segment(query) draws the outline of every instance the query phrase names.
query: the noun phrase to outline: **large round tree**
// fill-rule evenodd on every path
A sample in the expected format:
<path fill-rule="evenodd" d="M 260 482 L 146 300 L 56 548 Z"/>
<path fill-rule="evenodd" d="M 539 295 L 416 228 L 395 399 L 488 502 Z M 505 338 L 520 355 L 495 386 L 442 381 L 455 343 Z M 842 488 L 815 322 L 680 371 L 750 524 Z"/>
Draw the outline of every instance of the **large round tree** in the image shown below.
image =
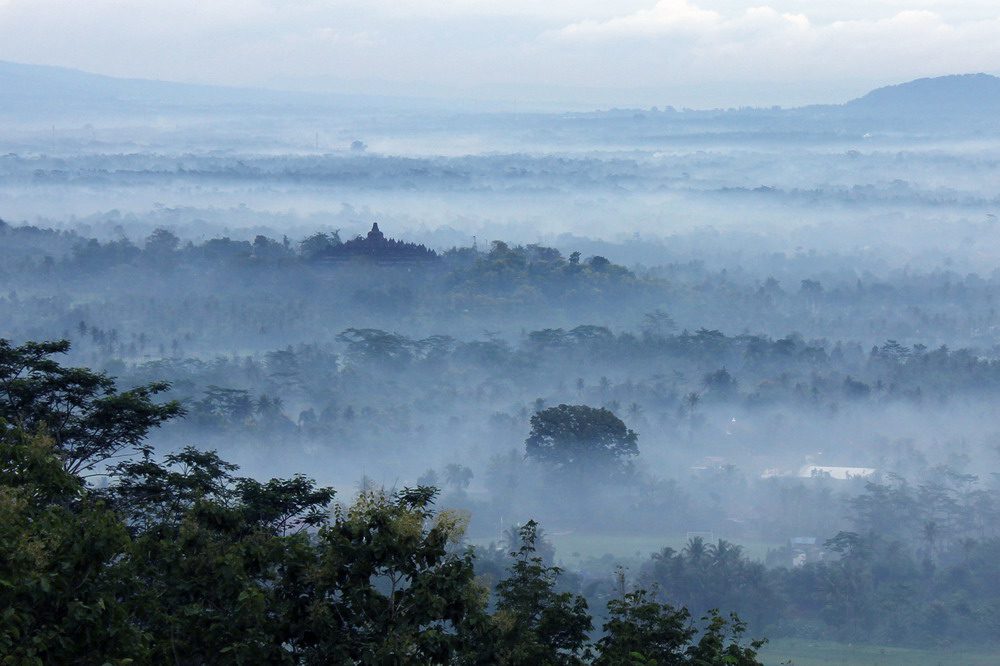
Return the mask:
<path fill-rule="evenodd" d="M 531 419 L 531 431 L 526 441 L 526 454 L 529 458 L 563 469 L 592 469 L 623 468 L 629 460 L 638 454 L 637 434 L 626 426 L 624 422 L 608 409 L 579 405 L 561 404 L 538 412 Z"/>

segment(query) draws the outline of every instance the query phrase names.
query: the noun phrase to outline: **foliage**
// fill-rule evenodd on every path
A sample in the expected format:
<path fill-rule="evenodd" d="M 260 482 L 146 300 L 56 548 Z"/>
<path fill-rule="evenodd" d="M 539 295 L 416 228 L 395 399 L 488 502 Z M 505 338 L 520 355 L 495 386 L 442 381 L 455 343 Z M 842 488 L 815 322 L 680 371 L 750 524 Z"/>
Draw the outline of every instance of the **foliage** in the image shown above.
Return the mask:
<path fill-rule="evenodd" d="M 758 666 L 757 653 L 764 644 L 764 640 L 755 640 L 744 646 L 741 640 L 746 631 L 746 626 L 734 613 L 728 620 L 720 615 L 717 610 L 712 610 L 703 620 L 707 623 L 699 639 L 687 649 L 688 663 L 698 666 L 721 664 L 736 666 Z"/>
<path fill-rule="evenodd" d="M 637 434 L 626 426 L 623 421 L 606 408 L 562 404 L 539 412 L 531 417 L 531 431 L 525 443 L 528 457 L 563 470 L 600 469 L 622 469 L 627 463 L 628 459 L 638 454 Z"/>
<path fill-rule="evenodd" d="M 556 580 L 562 570 L 558 567 L 545 565 L 542 558 L 536 554 L 537 524 L 532 520 L 520 528 L 521 545 L 519 549 L 511 554 L 514 559 L 509 576 L 497 585 L 496 613 L 493 620 L 498 632 L 496 657 L 499 662 L 513 666 L 535 664 L 552 666 L 582 664 L 590 653 L 586 646 L 588 633 L 593 628 L 585 599 L 572 593 L 555 591 Z"/>
<path fill-rule="evenodd" d="M 743 636 L 746 632 L 746 624 L 734 613 L 726 620 L 716 609 L 710 609 L 702 619 L 704 626 L 699 630 L 692 624 L 689 610 L 658 602 L 653 594 L 642 588 L 626 591 L 624 570 L 619 569 L 618 574 L 620 594 L 608 602 L 608 618 L 603 627 L 604 635 L 595 643 L 598 654 L 594 666 L 641 665 L 672 666 L 730 664 L 742 666 L 754 666 L 758 664 L 757 653 L 766 641 L 757 640 L 744 645 Z"/>
<path fill-rule="evenodd" d="M 65 468 L 72 473 L 94 472 L 103 464 L 124 453 L 145 449 L 143 441 L 148 430 L 180 414 L 182 410 L 178 402 L 155 403 L 152 397 L 169 389 L 169 383 L 157 382 L 118 392 L 111 377 L 83 368 L 65 368 L 51 357 L 69 351 L 69 342 L 65 340 L 53 342 L 31 342 L 15 347 L 9 341 L 0 339 L 0 417 L 12 425 L 31 432 L 43 427 L 52 439 Z"/>
<path fill-rule="evenodd" d="M 670 599 L 696 613 L 706 612 L 713 608 L 726 608 L 736 610 L 756 626 L 765 626 L 775 618 L 777 596 L 764 566 L 745 557 L 740 547 L 723 540 L 707 544 L 702 537 L 694 536 L 680 552 L 668 547 L 652 555 L 644 572 L 645 578 Z"/>
<path fill-rule="evenodd" d="M 310 578 L 316 600 L 309 619 L 307 662 L 316 663 L 343 662 L 373 664 L 406 663 L 445 663 L 454 655 L 470 651 L 483 626 L 486 591 L 476 584 L 471 552 L 453 553 L 449 547 L 461 536 L 463 519 L 448 512 L 434 513 L 430 508 L 435 490 L 419 486 L 389 496 L 379 491 L 365 491 L 351 508 L 337 508 L 333 523 L 319 531 L 315 569 Z"/>
<path fill-rule="evenodd" d="M 19 430 L 5 428 L 0 434 L 0 664 L 123 664 L 147 655 L 145 638 L 140 628 L 131 621 L 126 604 L 120 601 L 133 582 L 127 574 L 123 560 L 130 552 L 128 532 L 114 514 L 87 493 L 80 479 L 67 472 L 54 452 L 54 442 L 45 436 L 30 436 Z"/>
<path fill-rule="evenodd" d="M 624 594 L 608 602 L 608 619 L 603 628 L 604 636 L 597 641 L 598 657 L 594 662 L 595 666 L 612 666 L 628 664 L 654 664 L 658 666 L 671 666 L 685 663 L 685 651 L 697 632 L 690 625 L 690 614 L 685 610 L 678 610 L 653 600 L 646 590 L 639 589 Z"/>
<path fill-rule="evenodd" d="M 433 510 L 435 488 L 420 486 L 393 493 L 364 489 L 352 504 L 329 507 L 335 493 L 302 476 L 263 482 L 236 476 L 237 468 L 212 452 L 189 447 L 158 459 L 146 448 L 107 469 L 111 484 L 96 489 L 66 465 L 58 442 L 43 434 L 29 436 L 21 426 L 0 427 L 0 628 L 4 663 L 353 664 L 583 664 L 590 661 L 592 620 L 584 597 L 555 588 L 562 569 L 547 564 L 535 550 L 539 532 L 533 520 L 520 529 L 520 543 L 506 576 L 496 585 L 493 613 L 488 611 L 490 592 L 477 580 L 473 550 L 459 548 L 468 517 L 458 512 Z M 632 627 L 647 612 L 613 604 L 606 638 L 594 646 L 605 663 L 624 643 L 644 654 L 659 655 L 656 633 Z M 721 655 L 744 655 L 723 639 L 725 622 L 712 622 L 697 643 L 688 628 L 674 638 L 705 664 L 723 663 Z M 51 381 L 50 391 L 59 392 L 62 367 L 47 361 L 41 365 Z M 46 400 L 47 393 L 21 391 L 25 413 L 43 413 L 30 399 Z M 85 394 L 74 408 L 88 415 L 103 395 Z M 136 421 L 131 435 L 140 442 L 155 423 Z M 463 467 L 448 471 L 458 486 L 468 481 Z M 99 383 L 109 395 L 116 395 L 112 381 Z"/>

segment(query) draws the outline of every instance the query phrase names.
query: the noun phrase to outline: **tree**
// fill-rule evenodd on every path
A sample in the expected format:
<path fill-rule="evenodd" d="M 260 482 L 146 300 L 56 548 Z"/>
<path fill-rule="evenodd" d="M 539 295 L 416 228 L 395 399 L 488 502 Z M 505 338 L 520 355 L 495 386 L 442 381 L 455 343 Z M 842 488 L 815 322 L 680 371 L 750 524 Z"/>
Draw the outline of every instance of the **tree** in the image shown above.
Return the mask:
<path fill-rule="evenodd" d="M 433 469 L 427 469 L 423 474 L 418 477 L 417 481 L 417 485 L 422 486 L 437 486 L 439 477 L 437 472 Z"/>
<path fill-rule="evenodd" d="M 253 256 L 258 259 L 271 260 L 280 259 L 291 255 L 291 251 L 284 243 L 280 243 L 263 235 L 256 235 L 252 245 L 253 251 Z"/>
<path fill-rule="evenodd" d="M 555 560 L 555 547 L 547 537 L 546 531 L 542 527 L 535 525 L 532 532 L 532 545 L 534 554 L 546 565 L 552 565 Z M 502 543 L 509 553 L 517 553 L 523 544 L 523 526 L 515 524 L 505 530 L 502 534 Z"/>
<path fill-rule="evenodd" d="M 664 338 L 676 329 L 676 324 L 672 317 L 666 312 L 660 309 L 657 309 L 644 315 L 641 325 L 642 335 L 648 339 L 660 339 Z"/>
<path fill-rule="evenodd" d="M 162 228 L 158 228 L 146 239 L 145 246 L 146 251 L 158 257 L 165 257 L 174 253 L 178 248 L 180 244 L 180 240 L 175 234 L 168 230 Z"/>
<path fill-rule="evenodd" d="M 359 329 L 349 328 L 337 335 L 337 339 L 347 345 L 347 356 L 353 361 L 359 363 L 376 363 L 396 366 L 400 366 L 410 362 L 414 356 L 414 345 L 413 341 L 401 335 L 377 329 Z"/>
<path fill-rule="evenodd" d="M 530 418 L 531 430 L 526 442 L 526 456 L 563 470 L 606 469 L 623 469 L 631 458 L 638 454 L 637 434 L 626 426 L 623 421 L 608 409 L 577 405 L 562 404 L 538 412 Z"/>
<path fill-rule="evenodd" d="M 303 257 L 308 260 L 312 260 L 324 257 L 332 250 L 336 247 L 342 244 L 338 230 L 330 234 L 318 232 L 306 238 L 299 243 L 300 252 Z"/>
<path fill-rule="evenodd" d="M 811 299 L 815 299 L 822 295 L 824 290 L 822 284 L 818 281 L 810 279 L 803 279 L 800 284 L 800 292 Z"/>
<path fill-rule="evenodd" d="M 154 396 L 169 390 L 169 383 L 157 382 L 119 392 L 112 377 L 83 368 L 65 368 L 52 359 L 53 355 L 66 353 L 70 347 L 69 341 L 31 342 L 15 347 L 6 340 L 0 339 L 0 418 L 28 432 L 43 429 L 50 436 L 66 470 L 73 474 L 92 473 L 112 459 L 132 452 L 146 450 L 145 438 L 149 430 L 182 413 L 181 405 L 176 400 L 160 404 L 153 401 Z"/>
<path fill-rule="evenodd" d="M 145 637 L 131 622 L 122 597 L 130 592 L 125 560 L 130 550 L 129 535 L 113 513 L 89 495 L 80 480 L 65 470 L 51 438 L 29 435 L 0 422 L 0 627 L 0 662 L 14 664 L 123 664 L 146 655 Z"/>
<path fill-rule="evenodd" d="M 473 477 L 473 473 L 471 469 L 465 466 L 455 463 L 450 463 L 445 468 L 445 482 L 453 488 L 457 492 L 464 492 L 470 484 Z"/>
<path fill-rule="evenodd" d="M 702 620 L 706 623 L 699 640 L 687 649 L 687 663 L 696 666 L 722 664 L 733 666 L 762 666 L 756 654 L 766 642 L 765 640 L 752 640 L 748 646 L 741 643 L 747 627 L 735 614 L 731 614 L 728 620 L 716 610 L 711 610 Z"/>
<path fill-rule="evenodd" d="M 120 464 L 113 471 L 116 481 L 105 494 L 126 522 L 134 540 L 126 563 L 133 584 L 124 600 L 135 625 L 151 638 L 152 663 L 297 663 L 313 587 L 306 581 L 317 557 L 305 527 L 318 528 L 326 523 L 333 492 L 301 477 L 260 482 L 233 476 L 236 466 L 224 461 L 214 452 L 187 448 L 158 462 L 149 455 Z"/>
<path fill-rule="evenodd" d="M 493 662 L 511 666 L 546 665 L 550 666 L 583 664 L 588 654 L 586 646 L 588 633 L 593 627 L 584 598 L 571 593 L 555 591 L 556 582 L 562 571 L 559 567 L 546 566 L 535 550 L 537 535 L 537 523 L 531 520 L 520 529 L 521 543 L 519 549 L 511 554 L 514 559 L 509 576 L 497 585 L 496 613 L 492 619 L 497 632 Z"/>
<path fill-rule="evenodd" d="M 488 613 L 489 590 L 477 580 L 473 549 L 460 547 L 467 515 L 433 509 L 436 488 L 420 487 L 389 493 L 366 486 L 352 505 L 330 508 L 334 493 L 302 475 L 263 482 L 238 476 L 238 468 L 213 452 L 189 447 L 159 458 L 141 441 L 144 433 L 131 402 L 109 403 L 111 429 L 85 431 L 97 439 L 134 429 L 140 444 L 119 449 L 125 458 L 105 470 L 113 482 L 99 489 L 88 485 L 79 469 L 66 466 L 66 436 L 61 444 L 42 427 L 56 416 L 91 414 L 105 396 L 57 400 L 36 385 L 47 377 L 62 391 L 62 368 L 46 356 L 43 344 L 5 349 L 5 385 L 9 413 L 34 415 L 38 431 L 32 434 L 0 417 L 0 661 L 18 664 L 161 663 L 184 664 L 475 664 L 576 666 L 589 662 L 592 620 L 584 597 L 558 588 L 563 570 L 550 564 L 534 520 L 518 530 L 508 574 L 495 588 L 495 613 Z M 752 664 L 753 649 L 738 644 L 743 627 L 735 617 L 732 626 L 714 614 L 697 644 L 677 624 L 685 611 L 657 605 L 638 593 L 611 607 L 606 639 L 597 649 L 601 663 L 651 663 L 666 654 L 667 644 L 687 645 L 685 664 Z M 739 551 L 721 544 L 698 557 L 726 571 L 739 559 Z M 968 547 L 987 575 L 993 575 L 995 550 L 980 550 Z M 467 478 L 460 467 L 450 472 L 457 479 Z"/>
<path fill-rule="evenodd" d="M 697 633 L 690 623 L 690 615 L 686 609 L 677 610 L 668 605 L 659 603 L 652 599 L 646 590 L 638 589 L 631 592 L 625 592 L 619 597 L 608 601 L 608 619 L 603 626 L 604 635 L 596 642 L 598 657 L 593 661 L 594 666 L 617 666 L 629 664 L 654 664 L 658 666 L 672 666 L 686 663 L 686 651 L 691 640 Z"/>
<path fill-rule="evenodd" d="M 587 262 L 591 269 L 595 271 L 602 272 L 608 270 L 612 264 L 607 258 L 598 255 L 591 258 Z"/>
<path fill-rule="evenodd" d="M 596 644 L 598 655 L 593 662 L 594 666 L 710 666 L 721 665 L 744 666 L 762 666 L 756 655 L 766 641 L 756 640 L 744 645 L 742 639 L 747 627 L 735 614 L 727 620 L 714 609 L 701 619 L 706 624 L 701 631 L 696 630 L 686 609 L 676 609 L 669 605 L 655 602 L 646 590 L 638 589 L 608 602 L 608 620 L 603 627 L 604 635 Z"/>
<path fill-rule="evenodd" d="M 305 636 L 305 662 L 318 664 L 339 663 L 386 664 L 422 663 L 449 663 L 458 655 L 489 646 L 485 611 L 486 591 L 476 583 L 471 550 L 455 553 L 452 548 L 463 532 L 467 520 L 460 514 L 432 511 L 431 506 L 436 493 L 434 488 L 417 487 L 389 495 L 377 490 L 362 492 L 353 507 L 336 509 L 333 523 L 318 532 L 316 565 L 307 575 L 313 590 Z"/>
<path fill-rule="evenodd" d="M 725 367 L 705 375 L 703 379 L 703 384 L 709 396 L 718 399 L 727 399 L 733 397 L 736 393 L 738 389 L 738 382 L 728 371 Z"/>

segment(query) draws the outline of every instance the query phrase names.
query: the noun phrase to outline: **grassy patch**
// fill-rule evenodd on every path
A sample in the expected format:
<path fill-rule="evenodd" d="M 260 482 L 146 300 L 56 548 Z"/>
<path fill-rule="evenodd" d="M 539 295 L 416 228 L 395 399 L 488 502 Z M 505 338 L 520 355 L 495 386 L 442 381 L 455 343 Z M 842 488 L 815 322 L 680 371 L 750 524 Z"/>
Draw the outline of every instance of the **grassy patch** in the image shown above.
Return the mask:
<path fill-rule="evenodd" d="M 600 558 L 608 553 L 617 559 L 647 559 L 651 554 L 659 551 L 668 546 L 680 551 L 688 543 L 687 536 L 613 536 L 570 532 L 565 534 L 554 531 L 546 533 L 546 538 L 552 542 L 556 550 L 556 560 L 569 566 L 593 558 Z M 753 559 L 763 560 L 770 548 L 775 548 L 778 544 L 738 542 L 747 556 Z M 715 543 L 720 537 L 716 536 L 711 543 Z"/>
<path fill-rule="evenodd" d="M 685 535 L 665 536 L 636 535 L 620 536 L 545 529 L 544 536 L 554 545 L 556 562 L 569 568 L 610 555 L 615 561 L 630 562 L 647 560 L 650 555 L 668 546 L 680 552 L 689 541 Z M 743 552 L 750 558 L 763 561 L 769 549 L 777 548 L 781 544 L 730 540 L 743 548 Z M 470 540 L 474 545 L 485 546 L 493 540 L 480 538 Z M 714 536 L 710 543 L 716 543 L 721 536 Z"/>
<path fill-rule="evenodd" d="M 761 661 L 767 666 L 778 666 L 785 663 L 795 666 L 994 666 L 1000 663 L 1000 651 L 993 652 L 955 649 L 944 649 L 924 650 L 866 645 L 857 645 L 793 639 L 778 639 L 770 642 L 761 652 Z"/>

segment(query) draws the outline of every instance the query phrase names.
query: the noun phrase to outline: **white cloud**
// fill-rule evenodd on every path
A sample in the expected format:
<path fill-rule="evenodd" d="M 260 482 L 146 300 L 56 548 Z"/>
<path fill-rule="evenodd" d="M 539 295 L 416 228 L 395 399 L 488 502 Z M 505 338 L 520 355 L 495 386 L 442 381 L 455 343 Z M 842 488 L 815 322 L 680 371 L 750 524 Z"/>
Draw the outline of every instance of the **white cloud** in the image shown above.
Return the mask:
<path fill-rule="evenodd" d="M 630 14 L 601 21 L 595 20 L 585 20 L 571 24 L 555 32 L 556 36 L 572 39 L 585 38 L 617 38 L 633 36 L 667 35 L 681 33 L 700 35 L 712 30 L 723 22 L 723 18 L 718 12 L 701 9 L 683 0 L 660 0 L 652 9 L 644 9 Z"/>
<path fill-rule="evenodd" d="M 920 76 L 973 71 L 994 71 L 1000 63 L 1000 18 L 988 17 L 952 22 L 929 9 L 905 9 L 880 18 L 859 18 L 821 22 L 800 13 L 786 12 L 770 6 L 744 8 L 726 13 L 703 7 L 687 0 L 661 0 L 651 7 L 605 20 L 582 20 L 545 33 L 540 41 L 545 52 L 571 54 L 575 71 L 601 72 L 599 61 L 615 63 L 619 72 L 628 71 L 635 84 L 690 89 L 694 86 L 718 89 L 728 82 L 747 90 L 758 84 L 764 90 L 807 88 L 812 96 L 826 81 L 841 84 L 853 79 L 870 85 L 900 81 Z M 775 102 L 803 102 L 794 92 Z M 717 94 L 718 103 L 726 103 Z"/>
<path fill-rule="evenodd" d="M 799 0 L 766 0 L 764 6 L 742 0 L 313 0 L 0 0 L 0 59 L 69 66 L 117 75 L 216 83 L 281 86 L 284 82 L 309 81 L 311 87 L 337 88 L 339 80 L 397 82 L 448 88 L 473 95 L 502 88 L 505 94 L 524 96 L 561 87 L 604 91 L 598 103 L 759 104 L 838 100 L 877 85 L 925 75 L 972 71 L 994 71 L 1000 61 L 1000 12 L 994 0 L 843 0 L 822 3 Z"/>
<path fill-rule="evenodd" d="M 489 17 L 517 17 L 566 21 L 586 16 L 608 18 L 643 6 L 644 0 L 443 0 L 367 0 L 363 3 L 370 9 L 376 9 L 381 15 L 391 17 L 408 16 L 441 18 L 470 16 Z"/>

